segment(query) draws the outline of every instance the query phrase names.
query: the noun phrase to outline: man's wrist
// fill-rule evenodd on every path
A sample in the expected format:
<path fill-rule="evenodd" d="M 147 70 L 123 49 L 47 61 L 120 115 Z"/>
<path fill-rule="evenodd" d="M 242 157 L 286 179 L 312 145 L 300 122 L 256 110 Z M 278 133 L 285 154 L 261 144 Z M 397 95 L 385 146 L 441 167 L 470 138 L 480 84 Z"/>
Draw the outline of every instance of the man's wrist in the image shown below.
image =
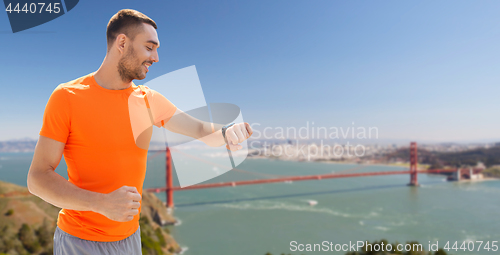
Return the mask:
<path fill-rule="evenodd" d="M 105 199 L 106 194 L 95 192 L 93 192 L 93 195 L 89 204 L 89 209 L 94 212 L 99 213 L 100 213 L 100 209 L 102 208 L 102 204 Z"/>
<path fill-rule="evenodd" d="M 222 127 L 222 134 L 225 141 L 227 141 L 225 134 L 227 129 L 235 124 L 236 123 L 231 123 Z"/>

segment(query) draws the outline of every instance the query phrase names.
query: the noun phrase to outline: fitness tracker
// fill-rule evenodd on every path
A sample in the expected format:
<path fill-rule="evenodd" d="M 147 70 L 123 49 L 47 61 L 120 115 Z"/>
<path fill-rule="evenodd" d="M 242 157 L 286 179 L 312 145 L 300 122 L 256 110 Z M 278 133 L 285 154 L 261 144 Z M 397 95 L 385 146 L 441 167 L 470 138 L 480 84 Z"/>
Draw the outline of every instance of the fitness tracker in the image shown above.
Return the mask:
<path fill-rule="evenodd" d="M 224 140 L 225 138 L 225 140 L 227 144 L 227 140 L 225 134 L 227 129 L 235 124 L 236 123 L 231 123 L 227 125 L 222 127 L 222 133 Z"/>

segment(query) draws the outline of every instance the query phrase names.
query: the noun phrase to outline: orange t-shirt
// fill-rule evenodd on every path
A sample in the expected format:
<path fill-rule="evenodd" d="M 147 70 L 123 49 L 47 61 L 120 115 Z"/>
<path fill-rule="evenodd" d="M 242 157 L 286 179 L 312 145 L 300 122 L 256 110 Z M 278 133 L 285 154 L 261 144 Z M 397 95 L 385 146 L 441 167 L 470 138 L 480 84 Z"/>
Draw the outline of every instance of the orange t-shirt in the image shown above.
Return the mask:
<path fill-rule="evenodd" d="M 134 84 L 127 89 L 119 90 L 109 90 L 98 85 L 94 78 L 94 72 L 69 82 L 57 86 L 51 95 L 45 109 L 40 135 L 65 143 L 64 157 L 67 164 L 69 181 L 80 188 L 101 193 L 109 193 L 125 185 L 130 186 L 135 186 L 141 195 L 146 172 L 147 156 L 147 147 L 137 145 L 138 136 L 145 133 L 146 139 L 151 139 L 151 133 L 145 130 L 151 130 L 153 124 L 159 127 L 173 116 L 177 108 L 161 94 L 146 87 L 141 91 L 139 87 Z M 103 215 L 92 211 L 81 211 L 61 209 L 59 213 L 57 224 L 62 230 L 70 234 L 86 240 L 111 242 L 124 239 L 131 235 L 139 228 L 139 214 L 134 216 L 133 220 L 126 222 L 119 222 L 111 220 Z M 144 135 L 140 138 L 144 140 Z"/>

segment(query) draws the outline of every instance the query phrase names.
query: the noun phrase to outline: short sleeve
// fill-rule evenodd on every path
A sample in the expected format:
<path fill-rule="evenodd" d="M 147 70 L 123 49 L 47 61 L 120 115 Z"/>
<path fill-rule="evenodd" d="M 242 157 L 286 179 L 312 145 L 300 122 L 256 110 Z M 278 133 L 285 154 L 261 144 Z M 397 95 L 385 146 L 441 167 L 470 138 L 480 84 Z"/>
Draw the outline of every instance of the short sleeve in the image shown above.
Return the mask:
<path fill-rule="evenodd" d="M 177 109 L 177 107 L 160 93 L 154 90 L 151 90 L 151 107 L 154 120 L 154 125 L 158 127 L 160 127 L 170 120 L 170 119 L 175 113 Z"/>
<path fill-rule="evenodd" d="M 46 105 L 43 117 L 43 122 L 41 130 L 39 134 L 46 137 L 56 140 L 60 142 L 66 143 L 68 137 L 70 132 L 70 109 L 67 92 L 59 85 L 52 93 Z"/>

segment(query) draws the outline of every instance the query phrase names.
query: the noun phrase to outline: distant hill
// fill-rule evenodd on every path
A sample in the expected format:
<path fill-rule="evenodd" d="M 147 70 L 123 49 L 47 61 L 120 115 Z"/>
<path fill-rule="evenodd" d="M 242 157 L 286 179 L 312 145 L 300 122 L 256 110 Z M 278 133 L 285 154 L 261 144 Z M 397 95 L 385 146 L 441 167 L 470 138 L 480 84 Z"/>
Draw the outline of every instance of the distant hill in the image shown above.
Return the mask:
<path fill-rule="evenodd" d="M 53 254 L 53 235 L 55 230 L 58 213 L 60 209 L 31 194 L 26 187 L 22 187 L 11 183 L 0 181 L 0 254 Z M 157 198 L 153 193 L 143 192 L 140 224 L 141 226 L 141 233 L 143 254 L 171 254 L 175 252 L 180 252 L 181 248 L 168 232 L 168 229 L 160 227 L 162 226 L 175 223 L 176 220 L 168 213 L 162 201 Z"/>
<path fill-rule="evenodd" d="M 37 141 L 37 140 L 29 138 L 25 138 L 21 139 L 1 141 L 0 142 L 0 152 L 33 152 L 35 148 Z M 150 144 L 149 149 L 150 151 L 155 150 L 165 150 L 166 144 L 165 146 L 165 141 L 151 141 Z M 176 145 L 176 143 L 170 143 L 170 147 Z"/>
<path fill-rule="evenodd" d="M 475 166 L 479 162 L 484 163 L 486 167 L 490 167 L 494 165 L 500 165 L 500 147 L 499 145 L 489 148 L 482 148 L 458 152 L 433 152 L 418 148 L 418 163 L 430 164 L 432 168 L 440 168 L 446 166 L 455 167 L 464 165 Z M 385 156 L 387 160 L 396 159 L 404 159 L 409 160 L 409 148 L 404 148 Z"/>
<path fill-rule="evenodd" d="M 32 139 L 28 138 L 24 138 L 24 139 L 13 140 L 5 141 L 0 141 L 0 152 L 33 152 L 35 148 L 37 141 L 37 140 Z"/>

